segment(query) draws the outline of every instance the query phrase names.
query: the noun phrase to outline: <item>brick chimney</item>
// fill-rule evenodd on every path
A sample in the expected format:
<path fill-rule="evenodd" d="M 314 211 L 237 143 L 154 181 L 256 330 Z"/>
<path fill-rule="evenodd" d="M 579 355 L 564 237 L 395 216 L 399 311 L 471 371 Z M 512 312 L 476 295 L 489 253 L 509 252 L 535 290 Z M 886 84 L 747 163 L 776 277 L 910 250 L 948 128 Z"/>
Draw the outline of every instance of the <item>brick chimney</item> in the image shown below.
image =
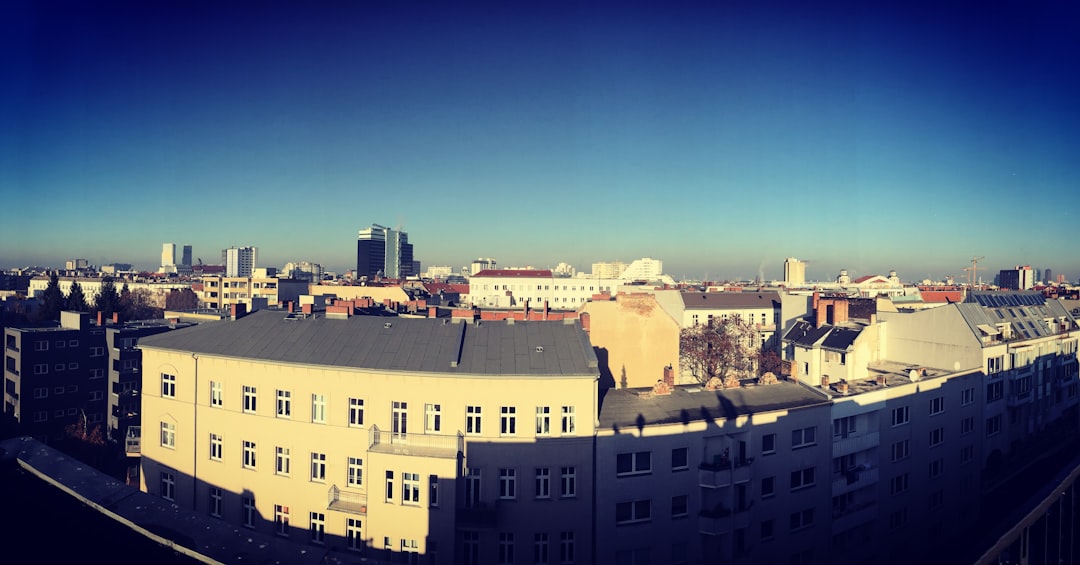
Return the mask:
<path fill-rule="evenodd" d="M 118 312 L 114 312 L 112 316 L 112 321 L 114 325 L 118 325 L 120 322 L 120 315 Z"/>
<path fill-rule="evenodd" d="M 547 320 L 549 312 L 549 305 L 547 300 L 546 299 L 543 303 L 543 320 Z"/>
<path fill-rule="evenodd" d="M 436 318 L 437 316 L 437 307 L 433 306 L 429 306 L 431 307 L 428 307 L 428 317 L 431 318 Z"/>
<path fill-rule="evenodd" d="M 104 326 L 104 316 L 103 312 L 99 310 L 97 313 L 97 326 L 101 327 Z"/>
<path fill-rule="evenodd" d="M 847 299 L 837 299 L 833 301 L 833 318 L 831 322 L 834 326 L 835 325 L 847 322 L 849 318 L 848 311 L 849 313 L 849 303 Z"/>
<path fill-rule="evenodd" d="M 579 315 L 580 322 L 583 330 L 590 333 L 591 325 L 590 314 L 587 312 L 581 312 Z"/>
<path fill-rule="evenodd" d="M 675 378 L 673 368 L 671 364 L 665 366 L 663 370 L 663 381 L 670 386 L 674 386 L 675 382 Z"/>

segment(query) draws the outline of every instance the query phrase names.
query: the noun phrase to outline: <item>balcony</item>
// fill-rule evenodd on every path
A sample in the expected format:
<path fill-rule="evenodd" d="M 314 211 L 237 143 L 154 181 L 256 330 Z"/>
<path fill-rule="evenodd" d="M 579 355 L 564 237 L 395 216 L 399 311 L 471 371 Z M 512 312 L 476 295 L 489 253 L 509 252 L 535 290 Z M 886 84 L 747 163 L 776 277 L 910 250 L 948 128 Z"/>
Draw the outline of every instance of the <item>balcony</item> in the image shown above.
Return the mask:
<path fill-rule="evenodd" d="M 469 507 L 458 507 L 456 510 L 456 522 L 458 527 L 466 529 L 477 528 L 494 528 L 499 522 L 499 505 L 481 502 L 477 504 Z"/>
<path fill-rule="evenodd" d="M 367 515 L 367 494 L 340 490 L 336 485 L 332 485 L 328 492 L 328 509 L 354 514 Z"/>
<path fill-rule="evenodd" d="M 834 512 L 832 523 L 832 534 L 834 535 L 842 533 L 862 524 L 870 522 L 876 519 L 877 515 L 877 510 L 875 502 L 868 502 L 856 507 L 849 508 L 841 513 Z"/>
<path fill-rule="evenodd" d="M 137 408 L 126 406 L 113 405 L 111 413 L 113 417 L 124 419 L 135 418 L 139 417 L 139 412 Z"/>
<path fill-rule="evenodd" d="M 136 365 L 132 366 L 132 365 L 125 366 L 124 363 L 126 360 L 117 359 L 113 361 L 112 370 L 119 373 L 139 373 L 139 367 Z"/>
<path fill-rule="evenodd" d="M 859 452 L 880 446 L 879 432 L 872 432 L 849 436 L 847 438 L 839 439 L 834 438 L 832 446 L 832 453 L 834 458 Z"/>
<path fill-rule="evenodd" d="M 141 426 L 131 426 L 128 429 L 125 439 L 125 451 L 128 457 L 137 457 L 141 455 Z"/>
<path fill-rule="evenodd" d="M 749 527 L 750 520 L 749 507 L 733 513 L 730 509 L 718 506 L 710 510 L 704 510 L 699 513 L 699 533 L 712 536 L 728 534 L 737 529 Z"/>
<path fill-rule="evenodd" d="M 380 430 L 377 426 L 373 426 L 369 431 L 369 450 L 384 453 L 422 457 L 455 458 L 464 451 L 464 437 L 460 432 L 456 435 L 391 433 Z"/>
<path fill-rule="evenodd" d="M 753 459 L 746 459 L 728 462 L 721 461 L 715 464 L 703 464 L 699 466 L 699 486 L 706 488 L 720 488 L 750 481 L 750 470 Z"/>
<path fill-rule="evenodd" d="M 832 495 L 835 496 L 844 494 L 869 486 L 878 482 L 879 478 L 879 470 L 875 468 L 860 470 L 853 470 L 832 481 Z"/>

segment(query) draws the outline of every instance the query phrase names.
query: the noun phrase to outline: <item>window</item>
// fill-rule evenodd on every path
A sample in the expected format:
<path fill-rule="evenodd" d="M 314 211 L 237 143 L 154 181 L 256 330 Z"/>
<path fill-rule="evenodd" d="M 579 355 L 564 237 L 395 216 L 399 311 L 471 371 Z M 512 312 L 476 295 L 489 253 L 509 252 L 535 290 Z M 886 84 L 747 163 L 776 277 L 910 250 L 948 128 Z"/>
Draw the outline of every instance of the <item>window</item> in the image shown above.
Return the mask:
<path fill-rule="evenodd" d="M 794 449 L 807 446 L 812 445 L 816 442 L 815 437 L 816 427 L 806 427 L 808 428 L 797 429 L 792 431 L 792 448 Z"/>
<path fill-rule="evenodd" d="M 44 422 L 48 420 L 48 410 L 43 410 L 41 411 L 35 411 L 33 417 L 33 422 Z"/>
<path fill-rule="evenodd" d="M 54 387 L 53 392 L 55 395 L 59 395 L 64 394 L 65 390 L 63 386 L 57 386 L 59 387 Z"/>
<path fill-rule="evenodd" d="M 363 459 L 359 457 L 348 457 L 347 468 L 348 470 L 347 483 L 348 487 L 359 488 L 363 486 Z"/>
<path fill-rule="evenodd" d="M 776 453 L 776 433 L 770 433 L 762 436 L 762 455 L 771 454 Z"/>
<path fill-rule="evenodd" d="M 803 469 L 794 471 L 791 472 L 790 479 L 791 490 L 793 491 L 812 486 L 815 484 L 815 468 L 813 467 Z"/>
<path fill-rule="evenodd" d="M 90 401 L 99 401 L 104 399 L 104 391 L 90 391 L 88 399 Z"/>
<path fill-rule="evenodd" d="M 561 406 L 561 433 L 564 435 L 571 435 L 576 433 L 576 429 L 575 406 Z"/>
<path fill-rule="evenodd" d="M 1003 398 L 1004 384 L 1001 380 L 987 384 L 986 401 L 987 403 L 999 400 Z"/>
<path fill-rule="evenodd" d="M 561 467 L 561 472 L 560 476 L 561 482 L 561 496 L 565 498 L 568 497 L 576 497 L 576 467 L 572 466 L 567 467 Z"/>
<path fill-rule="evenodd" d="M 774 525 L 773 520 L 765 520 L 760 523 L 760 539 L 764 541 L 773 539 L 774 535 Z"/>
<path fill-rule="evenodd" d="M 1004 356 L 996 356 L 998 357 L 987 358 L 987 373 L 992 374 L 1000 372 L 1003 370 L 1003 366 Z"/>
<path fill-rule="evenodd" d="M 209 440 L 210 451 L 209 454 L 210 459 L 216 461 L 221 461 L 223 456 L 223 436 L 211 432 Z"/>
<path fill-rule="evenodd" d="M 349 398 L 349 426 L 363 426 L 364 416 L 364 400 L 359 398 Z"/>
<path fill-rule="evenodd" d="M 36 341 L 34 349 L 36 351 L 47 351 L 48 349 L 49 342 L 45 340 L 41 341 Z"/>
<path fill-rule="evenodd" d="M 638 500 L 636 501 L 616 503 L 615 520 L 617 525 L 621 525 L 644 522 L 651 520 L 651 500 Z"/>
<path fill-rule="evenodd" d="M 775 492 L 775 477 L 769 476 L 761 479 L 761 486 L 760 484 L 761 495 L 762 499 L 767 498 L 774 496 Z"/>
<path fill-rule="evenodd" d="M 467 406 L 466 433 L 472 435 L 477 435 L 481 434 L 481 406 Z"/>
<path fill-rule="evenodd" d="M 545 436 L 550 435 L 550 407 L 546 406 L 538 406 L 536 409 L 536 435 L 541 436 Z"/>
<path fill-rule="evenodd" d="M 394 475 L 393 471 L 387 470 L 385 473 L 385 502 L 393 502 L 393 491 Z"/>
<path fill-rule="evenodd" d="M 499 499 L 512 499 L 516 498 L 516 470 L 512 468 L 499 468 Z"/>
<path fill-rule="evenodd" d="M 516 435 L 516 407 L 510 406 L 504 406 L 500 408 L 500 435 Z"/>
<path fill-rule="evenodd" d="M 676 448 L 672 449 L 671 460 L 671 466 L 673 471 L 679 471 L 688 469 L 688 448 L 682 447 L 684 448 Z"/>
<path fill-rule="evenodd" d="M 439 493 L 438 489 L 439 485 L 438 476 L 434 474 L 428 476 L 429 492 L 429 506 L 434 507 L 438 507 L 439 503 Z"/>
<path fill-rule="evenodd" d="M 836 419 L 833 420 L 833 438 L 845 438 L 856 432 L 856 420 L 855 416 L 849 416 Z"/>
<path fill-rule="evenodd" d="M 514 534 L 506 532 L 499 533 L 498 548 L 498 559 L 497 563 L 502 564 L 510 564 L 514 562 Z"/>
<path fill-rule="evenodd" d="M 69 340 L 68 347 L 78 347 L 79 345 L 79 340 L 75 339 Z"/>
<path fill-rule="evenodd" d="M 209 487 L 209 514 L 214 517 L 221 517 L 223 504 L 223 489 L 216 487 Z"/>
<path fill-rule="evenodd" d="M 283 536 L 288 536 L 289 516 L 289 507 L 281 505 L 274 505 L 274 512 L 275 534 Z"/>
<path fill-rule="evenodd" d="M 961 405 L 966 406 L 974 403 L 975 399 L 975 387 L 971 387 L 965 389 L 961 391 Z"/>
<path fill-rule="evenodd" d="M 934 429 L 930 431 L 929 442 L 929 446 L 932 447 L 939 445 L 944 442 L 944 428 L 939 427 Z"/>
<path fill-rule="evenodd" d="M 425 404 L 425 430 L 429 432 L 437 432 L 441 431 L 441 404 Z"/>
<path fill-rule="evenodd" d="M 219 381 L 210 381 L 210 406 L 219 408 L 223 406 L 223 402 L 222 383 Z"/>
<path fill-rule="evenodd" d="M 672 518 L 677 518 L 686 517 L 688 514 L 688 495 L 678 495 L 671 498 L 671 510 Z"/>
<path fill-rule="evenodd" d="M 972 415 L 961 420 L 960 425 L 960 434 L 965 435 L 971 433 L 974 429 L 974 418 Z"/>
<path fill-rule="evenodd" d="M 790 514 L 790 527 L 791 531 L 797 531 L 812 526 L 814 521 L 814 508 L 810 508 Z"/>
<path fill-rule="evenodd" d="M 160 494 L 161 498 L 171 501 L 175 501 L 175 474 L 168 472 L 160 472 Z"/>
<path fill-rule="evenodd" d="M 1001 432 L 1002 424 L 1002 415 L 997 415 L 986 420 L 986 435 L 989 437 L 997 434 Z"/>
<path fill-rule="evenodd" d="M 54 346 L 57 349 L 61 349 L 65 348 L 66 342 L 63 340 L 56 340 Z"/>
<path fill-rule="evenodd" d="M 892 409 L 892 426 L 898 426 L 906 424 L 909 422 L 909 406 L 903 406 Z"/>
<path fill-rule="evenodd" d="M 960 463 L 965 464 L 971 462 L 974 458 L 974 445 L 967 445 L 961 449 L 960 454 Z"/>
<path fill-rule="evenodd" d="M 419 504 L 420 480 L 420 475 L 416 473 L 402 472 L 402 504 Z"/>
<path fill-rule="evenodd" d="M 291 452 L 290 448 L 278 446 L 276 449 L 276 457 L 275 474 L 288 476 L 291 471 Z"/>
<path fill-rule="evenodd" d="M 277 390 L 276 416 L 280 418 L 291 418 L 291 391 L 281 390 Z"/>
<path fill-rule="evenodd" d="M 929 510 L 936 510 L 942 507 L 944 503 L 944 490 L 938 490 L 933 492 L 929 496 Z"/>
<path fill-rule="evenodd" d="M 104 348 L 99 346 L 89 348 L 90 357 L 99 357 L 104 355 Z"/>
<path fill-rule="evenodd" d="M 47 398 L 48 396 L 48 387 L 39 387 L 34 389 L 33 397 L 36 399 Z"/>
<path fill-rule="evenodd" d="M 34 375 L 48 374 L 48 364 L 34 364 Z"/>
<path fill-rule="evenodd" d="M 479 536 L 478 532 L 470 531 L 462 532 L 462 561 L 464 565 L 479 565 Z"/>
<path fill-rule="evenodd" d="M 903 507 L 891 513 L 889 517 L 889 527 L 892 529 L 896 529 L 904 526 L 907 522 L 907 508 Z"/>
<path fill-rule="evenodd" d="M 319 394 L 312 394 L 311 398 L 312 402 L 312 422 L 317 423 L 326 423 L 327 404 L 325 395 Z"/>
<path fill-rule="evenodd" d="M 245 440 L 243 443 L 243 468 L 254 469 L 256 468 L 256 446 L 255 442 Z"/>
<path fill-rule="evenodd" d="M 362 550 L 364 546 L 363 547 L 362 527 L 361 520 L 353 518 L 347 518 L 346 527 L 346 544 L 347 548 L 356 551 Z"/>
<path fill-rule="evenodd" d="M 930 462 L 929 467 L 929 478 L 933 479 L 939 477 L 943 474 L 944 460 L 943 458 L 939 458 Z"/>
<path fill-rule="evenodd" d="M 244 496 L 246 497 L 242 497 L 242 523 L 245 527 L 254 528 L 255 509 L 255 503 L 253 498 Z"/>
<path fill-rule="evenodd" d="M 89 374 L 89 379 L 96 379 L 104 377 L 104 369 L 98 368 L 90 369 Z"/>
<path fill-rule="evenodd" d="M 891 494 L 894 495 L 900 494 L 907 491 L 909 482 L 909 476 L 907 472 L 893 477 L 891 484 Z"/>
<path fill-rule="evenodd" d="M 573 531 L 565 531 L 560 533 L 560 563 L 574 563 L 576 556 L 575 535 Z"/>
<path fill-rule="evenodd" d="M 910 456 L 910 441 L 905 439 L 892 444 L 892 461 L 896 462 L 904 459 Z"/>
<path fill-rule="evenodd" d="M 317 482 L 324 482 L 326 477 L 326 454 L 313 452 L 311 454 L 311 480 Z"/>
<path fill-rule="evenodd" d="M 162 397 L 171 398 L 175 398 L 176 386 L 176 377 L 173 375 L 162 373 L 161 376 L 161 393 Z"/>
<path fill-rule="evenodd" d="M 243 386 L 243 412 L 253 413 L 256 412 L 256 403 L 257 399 L 256 392 L 256 387 L 250 386 Z"/>
<path fill-rule="evenodd" d="M 624 476 L 649 473 L 651 472 L 651 452 L 645 451 L 640 452 L 628 453 L 621 453 L 617 455 L 617 476 Z"/>
<path fill-rule="evenodd" d="M 80 365 L 76 362 L 69 362 L 68 365 L 67 369 L 70 370 L 77 370 L 79 366 Z"/>
<path fill-rule="evenodd" d="M 549 561 L 549 539 L 547 533 L 536 533 L 534 536 L 534 554 L 533 563 L 540 565 L 546 565 Z"/>
<path fill-rule="evenodd" d="M 174 423 L 165 422 L 161 422 L 161 446 L 171 449 L 175 449 L 175 441 L 176 429 Z"/>
<path fill-rule="evenodd" d="M 480 506 L 481 492 L 481 469 L 474 467 L 468 467 L 465 473 L 465 508 L 472 508 Z"/>
<path fill-rule="evenodd" d="M 550 498 L 550 468 L 535 468 L 535 497 L 545 499 Z"/>
<path fill-rule="evenodd" d="M 930 399 L 930 415 L 936 415 L 944 412 L 944 402 L 945 400 L 943 396 L 939 396 Z"/>
<path fill-rule="evenodd" d="M 324 543 L 325 535 L 325 514 L 316 512 L 309 512 L 309 524 L 310 540 L 314 543 L 320 544 Z"/>

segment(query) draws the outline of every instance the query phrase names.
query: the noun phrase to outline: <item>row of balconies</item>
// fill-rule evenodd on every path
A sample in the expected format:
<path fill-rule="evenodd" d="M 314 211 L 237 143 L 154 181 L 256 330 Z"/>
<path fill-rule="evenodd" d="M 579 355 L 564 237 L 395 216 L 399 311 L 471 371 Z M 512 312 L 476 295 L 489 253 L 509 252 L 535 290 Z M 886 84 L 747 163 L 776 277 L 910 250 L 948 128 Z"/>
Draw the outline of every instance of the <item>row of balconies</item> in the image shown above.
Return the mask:
<path fill-rule="evenodd" d="M 436 434 L 385 432 L 376 426 L 372 426 L 369 431 L 369 450 L 379 452 L 432 457 L 445 457 L 456 458 L 458 454 L 464 452 L 464 436 L 459 431 L 456 435 Z"/>
<path fill-rule="evenodd" d="M 703 464 L 699 466 L 699 486 L 703 488 L 721 488 L 740 483 L 747 483 L 750 479 L 750 475 L 752 459 L 738 460 L 725 465 Z"/>
<path fill-rule="evenodd" d="M 748 527 L 750 523 L 750 504 L 744 507 L 733 510 L 723 507 L 717 507 L 699 512 L 698 521 L 699 533 L 711 536 L 729 534 L 735 530 Z"/>

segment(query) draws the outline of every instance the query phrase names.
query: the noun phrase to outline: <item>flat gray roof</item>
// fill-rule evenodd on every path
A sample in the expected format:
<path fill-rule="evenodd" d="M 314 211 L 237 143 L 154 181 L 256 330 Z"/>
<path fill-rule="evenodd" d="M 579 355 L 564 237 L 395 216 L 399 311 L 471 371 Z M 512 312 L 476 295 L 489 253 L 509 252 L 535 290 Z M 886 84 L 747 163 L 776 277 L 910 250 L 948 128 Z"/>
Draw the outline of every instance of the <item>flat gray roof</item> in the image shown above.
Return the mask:
<path fill-rule="evenodd" d="M 447 318 L 398 318 L 355 316 L 345 319 L 329 319 L 321 314 L 309 317 L 290 316 L 280 311 L 262 310 L 237 319 L 205 324 L 144 338 L 138 343 L 141 348 L 170 350 L 284 363 L 382 370 L 458 374 L 547 376 L 588 376 L 594 378 L 599 374 L 597 360 L 587 336 L 577 321 L 519 321 L 515 323 L 467 320 L 454 322 Z"/>
<path fill-rule="evenodd" d="M 599 416 L 600 429 L 634 427 L 638 426 L 733 418 L 741 415 L 779 410 L 787 410 L 830 403 L 828 399 L 796 383 L 783 381 L 770 385 L 755 385 L 709 392 L 699 385 L 677 385 L 670 395 L 657 396 L 648 394 L 652 389 L 610 389 L 604 397 Z"/>

